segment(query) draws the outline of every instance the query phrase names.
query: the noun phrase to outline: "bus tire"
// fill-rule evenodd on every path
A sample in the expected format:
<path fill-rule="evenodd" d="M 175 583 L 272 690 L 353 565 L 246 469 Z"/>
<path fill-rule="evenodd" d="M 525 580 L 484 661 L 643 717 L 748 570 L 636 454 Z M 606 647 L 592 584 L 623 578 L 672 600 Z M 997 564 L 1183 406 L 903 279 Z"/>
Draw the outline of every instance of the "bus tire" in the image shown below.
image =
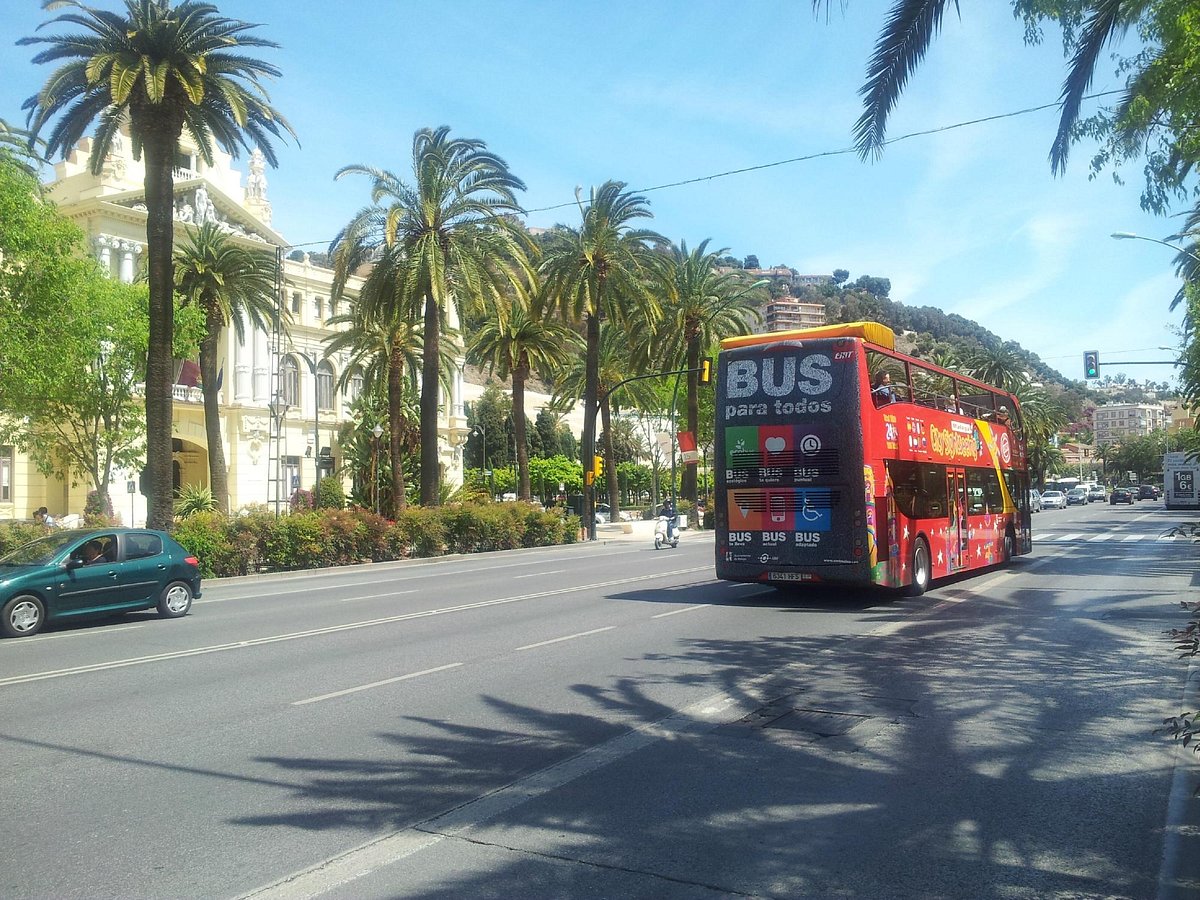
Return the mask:
<path fill-rule="evenodd" d="M 1015 554 L 1015 532 L 1010 528 L 1006 530 L 1002 546 L 1002 552 L 1001 565 L 1008 565 Z"/>
<path fill-rule="evenodd" d="M 910 570 L 913 578 L 912 582 L 903 588 L 903 595 L 909 597 L 918 597 L 925 593 L 931 581 L 931 559 L 928 545 L 924 537 L 918 537 L 912 550 Z"/>

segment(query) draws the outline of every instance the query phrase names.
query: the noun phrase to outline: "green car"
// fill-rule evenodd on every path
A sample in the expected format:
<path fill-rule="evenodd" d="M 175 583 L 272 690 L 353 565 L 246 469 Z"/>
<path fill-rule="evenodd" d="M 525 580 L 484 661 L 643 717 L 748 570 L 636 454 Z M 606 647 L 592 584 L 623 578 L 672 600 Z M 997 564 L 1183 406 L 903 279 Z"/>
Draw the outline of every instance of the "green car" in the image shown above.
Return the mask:
<path fill-rule="evenodd" d="M 164 532 L 144 529 L 104 528 L 56 532 L 0 557 L 0 633 L 11 638 L 37 634 L 47 622 L 154 608 L 165 618 L 186 616 L 194 598 L 200 596 L 199 561 Z"/>

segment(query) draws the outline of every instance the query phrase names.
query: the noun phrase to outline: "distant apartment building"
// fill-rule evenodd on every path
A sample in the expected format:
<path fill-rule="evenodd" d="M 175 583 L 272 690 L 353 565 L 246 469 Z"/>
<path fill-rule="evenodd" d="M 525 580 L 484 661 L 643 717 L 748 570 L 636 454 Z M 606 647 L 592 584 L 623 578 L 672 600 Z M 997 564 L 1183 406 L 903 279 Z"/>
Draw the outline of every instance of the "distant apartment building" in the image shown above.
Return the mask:
<path fill-rule="evenodd" d="M 799 300 L 790 296 L 784 296 L 767 302 L 764 309 L 764 318 L 761 327 L 763 331 L 771 332 L 822 326 L 826 323 L 825 308 L 823 304 Z"/>
<path fill-rule="evenodd" d="M 1093 431 L 1096 445 L 1118 443 L 1124 439 L 1146 435 L 1166 427 L 1168 420 L 1166 411 L 1160 403 L 1110 403 L 1095 409 L 1093 419 Z"/>

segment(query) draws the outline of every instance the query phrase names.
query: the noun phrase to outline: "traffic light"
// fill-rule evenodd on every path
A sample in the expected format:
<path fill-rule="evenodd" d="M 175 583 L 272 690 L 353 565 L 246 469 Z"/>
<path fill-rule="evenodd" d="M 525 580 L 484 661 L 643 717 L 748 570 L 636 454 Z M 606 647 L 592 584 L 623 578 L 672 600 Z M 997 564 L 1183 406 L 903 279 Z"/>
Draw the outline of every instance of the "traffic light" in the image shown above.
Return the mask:
<path fill-rule="evenodd" d="M 1084 363 L 1085 379 L 1094 379 L 1099 378 L 1099 372 L 1100 368 L 1099 359 L 1099 355 L 1097 351 L 1084 351 Z"/>
<path fill-rule="evenodd" d="M 597 479 L 604 474 L 604 462 L 603 457 L 599 455 L 595 455 L 593 458 L 593 471 Z"/>
<path fill-rule="evenodd" d="M 699 375 L 699 383 L 706 385 L 711 383 L 712 373 L 712 367 L 710 358 L 705 358 L 701 361 Z"/>

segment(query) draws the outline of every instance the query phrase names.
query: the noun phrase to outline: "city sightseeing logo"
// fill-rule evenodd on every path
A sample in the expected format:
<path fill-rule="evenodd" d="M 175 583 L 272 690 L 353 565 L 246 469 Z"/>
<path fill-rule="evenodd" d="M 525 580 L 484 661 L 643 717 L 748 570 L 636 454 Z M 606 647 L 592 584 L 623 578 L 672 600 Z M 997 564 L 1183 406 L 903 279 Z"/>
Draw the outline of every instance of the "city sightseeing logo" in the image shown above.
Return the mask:
<path fill-rule="evenodd" d="M 954 459 L 976 459 L 982 454 L 982 443 L 972 428 L 970 433 L 963 433 L 958 429 L 948 430 L 942 429 L 934 425 L 929 425 L 930 446 L 932 451 L 941 456 Z"/>

